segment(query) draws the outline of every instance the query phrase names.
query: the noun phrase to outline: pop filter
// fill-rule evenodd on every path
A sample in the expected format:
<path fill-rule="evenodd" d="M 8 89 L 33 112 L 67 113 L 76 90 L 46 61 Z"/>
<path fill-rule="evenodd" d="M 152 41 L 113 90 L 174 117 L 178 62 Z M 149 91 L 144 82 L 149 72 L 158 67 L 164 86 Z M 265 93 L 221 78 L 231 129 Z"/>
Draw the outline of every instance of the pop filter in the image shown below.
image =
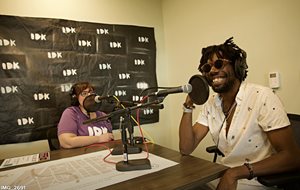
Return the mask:
<path fill-rule="evenodd" d="M 207 100 L 209 96 L 209 87 L 206 80 L 203 76 L 198 74 L 199 75 L 195 75 L 190 78 L 189 83 L 192 87 L 192 91 L 189 94 L 190 97 L 194 104 L 200 105 L 204 104 Z"/>
<path fill-rule="evenodd" d="M 101 105 L 101 103 L 96 103 L 95 100 L 96 94 L 91 94 L 89 95 L 84 99 L 83 104 L 84 109 L 88 112 L 94 112 L 99 110 Z"/>
<path fill-rule="evenodd" d="M 108 100 L 112 99 L 112 96 L 104 96 L 102 97 L 96 94 L 90 94 L 84 99 L 83 104 L 84 109 L 88 112 L 92 112 L 101 111 L 106 113 L 110 113 L 111 112 L 115 109 L 116 103 L 111 100 L 111 101 Z"/>

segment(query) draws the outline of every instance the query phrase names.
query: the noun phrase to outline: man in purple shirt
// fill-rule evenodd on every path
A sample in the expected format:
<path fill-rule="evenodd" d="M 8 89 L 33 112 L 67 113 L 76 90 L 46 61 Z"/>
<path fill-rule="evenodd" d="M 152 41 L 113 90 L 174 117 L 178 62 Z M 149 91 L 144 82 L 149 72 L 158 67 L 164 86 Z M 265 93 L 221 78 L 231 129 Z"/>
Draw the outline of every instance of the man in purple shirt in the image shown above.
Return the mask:
<path fill-rule="evenodd" d="M 58 125 L 58 136 L 61 147 L 66 148 L 72 148 L 86 146 L 97 143 L 107 142 L 113 140 L 112 127 L 110 121 L 101 121 L 87 124 L 83 124 L 84 120 L 93 119 L 104 115 L 106 114 L 100 111 L 88 113 L 83 106 L 83 102 L 85 98 L 94 91 L 94 87 L 87 82 L 80 82 L 73 85 L 70 92 L 72 104 L 71 102 L 72 106 L 65 109 L 62 115 Z"/>

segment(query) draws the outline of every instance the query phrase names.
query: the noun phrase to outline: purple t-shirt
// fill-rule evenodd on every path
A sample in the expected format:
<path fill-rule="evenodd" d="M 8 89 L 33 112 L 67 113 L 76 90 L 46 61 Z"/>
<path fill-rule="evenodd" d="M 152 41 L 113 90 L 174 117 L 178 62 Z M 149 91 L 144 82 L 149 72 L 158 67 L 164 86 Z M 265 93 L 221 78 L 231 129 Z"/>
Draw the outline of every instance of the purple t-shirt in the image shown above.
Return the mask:
<path fill-rule="evenodd" d="M 109 120 L 101 121 L 96 122 L 87 124 L 82 123 L 90 118 L 82 112 L 78 106 L 73 106 L 65 109 L 60 119 L 58 126 L 58 135 L 62 134 L 63 133 L 72 133 L 77 135 L 78 136 L 99 136 L 106 133 L 111 133 L 112 131 L 112 126 Z M 105 113 L 98 111 L 96 112 L 97 116 L 98 117 L 103 116 L 106 114 Z"/>

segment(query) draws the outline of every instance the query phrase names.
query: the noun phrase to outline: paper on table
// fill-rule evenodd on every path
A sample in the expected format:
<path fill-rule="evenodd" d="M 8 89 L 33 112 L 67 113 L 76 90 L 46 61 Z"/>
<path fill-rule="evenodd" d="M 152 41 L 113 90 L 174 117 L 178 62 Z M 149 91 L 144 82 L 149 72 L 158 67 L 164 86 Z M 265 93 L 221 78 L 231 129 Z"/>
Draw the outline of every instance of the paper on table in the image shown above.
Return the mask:
<path fill-rule="evenodd" d="M 87 190 L 90 189 L 97 189 L 147 174 L 155 172 L 179 164 L 175 162 L 149 153 L 149 159 L 151 163 L 151 169 L 143 170 L 121 172 L 116 170 L 115 165 L 104 162 L 103 159 L 109 152 L 108 150 L 101 151 L 73 157 L 56 160 L 28 166 L 0 172 L 0 184 L 8 186 L 23 186 L 27 189 L 41 189 L 45 190 L 50 189 L 62 189 L 66 190 L 83 189 Z M 137 154 L 130 154 L 129 159 L 140 159 L 146 157 L 146 153 L 144 152 Z M 112 156 L 108 157 L 109 162 L 110 161 L 116 162 L 124 160 L 122 154 L 117 156 Z"/>
<path fill-rule="evenodd" d="M 41 161 L 48 160 L 50 159 L 50 153 L 48 152 L 44 152 L 46 153 L 41 153 L 29 155 L 17 157 L 9 158 L 5 159 L 1 165 L 0 168 L 4 168 L 13 166 L 22 165 L 26 164 L 33 163 Z"/>

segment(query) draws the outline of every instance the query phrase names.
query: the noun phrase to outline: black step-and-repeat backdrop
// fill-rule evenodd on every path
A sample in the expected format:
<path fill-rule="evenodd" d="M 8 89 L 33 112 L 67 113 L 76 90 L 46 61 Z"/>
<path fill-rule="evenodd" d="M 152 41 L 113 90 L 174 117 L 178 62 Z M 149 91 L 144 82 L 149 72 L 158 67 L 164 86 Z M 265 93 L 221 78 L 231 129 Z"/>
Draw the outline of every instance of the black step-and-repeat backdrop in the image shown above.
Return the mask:
<path fill-rule="evenodd" d="M 139 101 L 141 91 L 146 88 L 157 86 L 156 71 L 156 45 L 154 35 L 154 28 L 135 26 L 82 22 L 60 19 L 36 18 L 0 15 L 0 62 L 1 66 L 0 73 L 0 144 L 36 140 L 44 138 L 46 129 L 56 126 L 64 109 L 70 105 L 69 90 L 74 83 L 81 81 L 90 81 L 96 88 L 96 93 L 100 95 L 114 95 L 122 101 Z M 159 121 L 159 111 L 144 107 L 140 112 L 141 124 L 152 123 Z M 135 111 L 131 115 L 136 116 Z"/>

